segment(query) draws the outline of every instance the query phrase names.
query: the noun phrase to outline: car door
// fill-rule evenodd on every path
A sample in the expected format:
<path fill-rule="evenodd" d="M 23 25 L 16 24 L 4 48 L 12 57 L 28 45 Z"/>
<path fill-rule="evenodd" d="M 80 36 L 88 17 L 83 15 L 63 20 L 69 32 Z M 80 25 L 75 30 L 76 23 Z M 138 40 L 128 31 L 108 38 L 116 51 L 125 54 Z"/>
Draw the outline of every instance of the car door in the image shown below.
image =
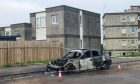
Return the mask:
<path fill-rule="evenodd" d="M 86 51 L 80 59 L 80 67 L 81 65 L 80 69 L 83 70 L 89 69 L 93 69 L 93 64 L 92 60 L 91 53 L 90 51 Z"/>
<path fill-rule="evenodd" d="M 98 51 L 94 50 L 90 52 L 92 52 L 94 67 L 95 66 L 96 67 L 100 67 L 102 63 L 102 57 L 99 53 Z"/>

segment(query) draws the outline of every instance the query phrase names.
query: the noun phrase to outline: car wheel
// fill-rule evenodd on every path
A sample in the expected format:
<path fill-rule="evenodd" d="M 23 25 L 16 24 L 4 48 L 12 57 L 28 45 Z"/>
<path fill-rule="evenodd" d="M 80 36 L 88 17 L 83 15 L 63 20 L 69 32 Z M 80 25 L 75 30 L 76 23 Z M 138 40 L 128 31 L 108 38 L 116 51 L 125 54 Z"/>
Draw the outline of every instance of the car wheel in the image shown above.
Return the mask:
<path fill-rule="evenodd" d="M 51 68 L 50 70 L 47 66 L 46 68 L 46 72 L 51 72 Z"/>
<path fill-rule="evenodd" d="M 66 65 L 64 69 L 66 73 L 74 73 L 76 69 L 72 64 L 68 64 L 70 65 Z"/>
<path fill-rule="evenodd" d="M 102 67 L 101 65 L 101 70 L 105 70 L 110 68 L 110 64 L 109 66 L 107 62 L 103 62 Z"/>

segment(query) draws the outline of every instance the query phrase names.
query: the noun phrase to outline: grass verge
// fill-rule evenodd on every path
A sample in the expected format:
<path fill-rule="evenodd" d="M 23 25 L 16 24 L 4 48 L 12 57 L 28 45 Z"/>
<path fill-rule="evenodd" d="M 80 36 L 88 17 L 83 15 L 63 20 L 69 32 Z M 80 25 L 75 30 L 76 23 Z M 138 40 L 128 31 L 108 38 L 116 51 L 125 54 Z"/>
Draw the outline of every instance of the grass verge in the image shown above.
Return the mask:
<path fill-rule="evenodd" d="M 8 64 L 3 66 L 2 68 L 7 68 L 14 67 L 18 67 L 31 65 L 40 64 L 49 64 L 47 63 L 53 60 L 39 60 L 37 61 L 29 61 L 25 63 L 15 62 L 17 63 L 12 64 Z"/>

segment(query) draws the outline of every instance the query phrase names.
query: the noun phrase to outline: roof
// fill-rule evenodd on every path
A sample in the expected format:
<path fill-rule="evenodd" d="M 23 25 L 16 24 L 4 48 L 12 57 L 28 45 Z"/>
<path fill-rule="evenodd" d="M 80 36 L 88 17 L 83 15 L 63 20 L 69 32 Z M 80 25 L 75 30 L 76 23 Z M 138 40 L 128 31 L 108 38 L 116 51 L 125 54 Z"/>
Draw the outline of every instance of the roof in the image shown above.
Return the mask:
<path fill-rule="evenodd" d="M 89 50 L 92 51 L 100 51 L 96 49 L 74 49 L 76 50 L 71 50 L 72 52 L 75 51 L 84 52 Z"/>
<path fill-rule="evenodd" d="M 39 13 L 45 12 L 46 11 L 46 12 L 53 11 L 53 10 L 56 11 L 66 9 L 68 10 L 70 8 L 75 10 L 76 11 L 77 9 L 78 13 L 80 9 L 81 10 L 87 13 L 91 14 L 95 14 L 99 15 L 101 14 L 97 13 L 85 10 L 73 7 L 65 5 L 61 5 L 59 6 L 49 7 L 45 9 L 47 10 L 43 11 L 38 12 L 30 13 L 30 16 L 34 16 L 34 14 Z"/>
<path fill-rule="evenodd" d="M 92 12 L 90 11 L 77 8 L 65 5 L 59 5 L 61 6 L 50 7 L 45 9 L 50 9 L 62 7 L 65 8 L 70 8 L 78 10 L 80 10 L 91 13 L 95 13 L 95 12 Z M 100 14 L 98 13 L 96 13 L 96 14 Z"/>
<path fill-rule="evenodd" d="M 19 23 L 15 24 L 11 24 L 12 29 L 13 28 L 26 27 L 30 27 L 31 29 L 31 23 Z"/>
<path fill-rule="evenodd" d="M 131 7 L 140 7 L 140 5 L 131 5 Z"/>
<path fill-rule="evenodd" d="M 35 12 L 29 14 L 41 13 L 46 12 L 44 11 L 38 11 L 40 12 Z"/>
<path fill-rule="evenodd" d="M 140 12 L 118 12 L 114 13 L 105 13 L 102 18 L 106 17 L 104 16 L 107 15 L 115 15 L 128 14 L 140 14 Z"/>

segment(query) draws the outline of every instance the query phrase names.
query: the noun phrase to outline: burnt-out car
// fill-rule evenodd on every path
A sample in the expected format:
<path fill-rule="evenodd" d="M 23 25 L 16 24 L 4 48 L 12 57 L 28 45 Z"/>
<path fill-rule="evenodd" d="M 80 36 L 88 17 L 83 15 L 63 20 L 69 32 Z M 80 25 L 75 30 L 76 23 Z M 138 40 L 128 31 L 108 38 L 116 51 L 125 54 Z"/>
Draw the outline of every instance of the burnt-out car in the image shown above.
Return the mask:
<path fill-rule="evenodd" d="M 46 69 L 47 72 L 54 71 L 59 71 L 59 70 L 68 72 L 71 71 L 77 71 L 91 69 L 101 70 L 102 69 L 106 69 L 110 68 L 110 67 L 112 63 L 111 57 L 106 55 L 101 54 L 98 50 L 84 49 L 79 49 L 77 50 L 72 50 L 69 52 L 63 57 L 48 63 Z"/>

